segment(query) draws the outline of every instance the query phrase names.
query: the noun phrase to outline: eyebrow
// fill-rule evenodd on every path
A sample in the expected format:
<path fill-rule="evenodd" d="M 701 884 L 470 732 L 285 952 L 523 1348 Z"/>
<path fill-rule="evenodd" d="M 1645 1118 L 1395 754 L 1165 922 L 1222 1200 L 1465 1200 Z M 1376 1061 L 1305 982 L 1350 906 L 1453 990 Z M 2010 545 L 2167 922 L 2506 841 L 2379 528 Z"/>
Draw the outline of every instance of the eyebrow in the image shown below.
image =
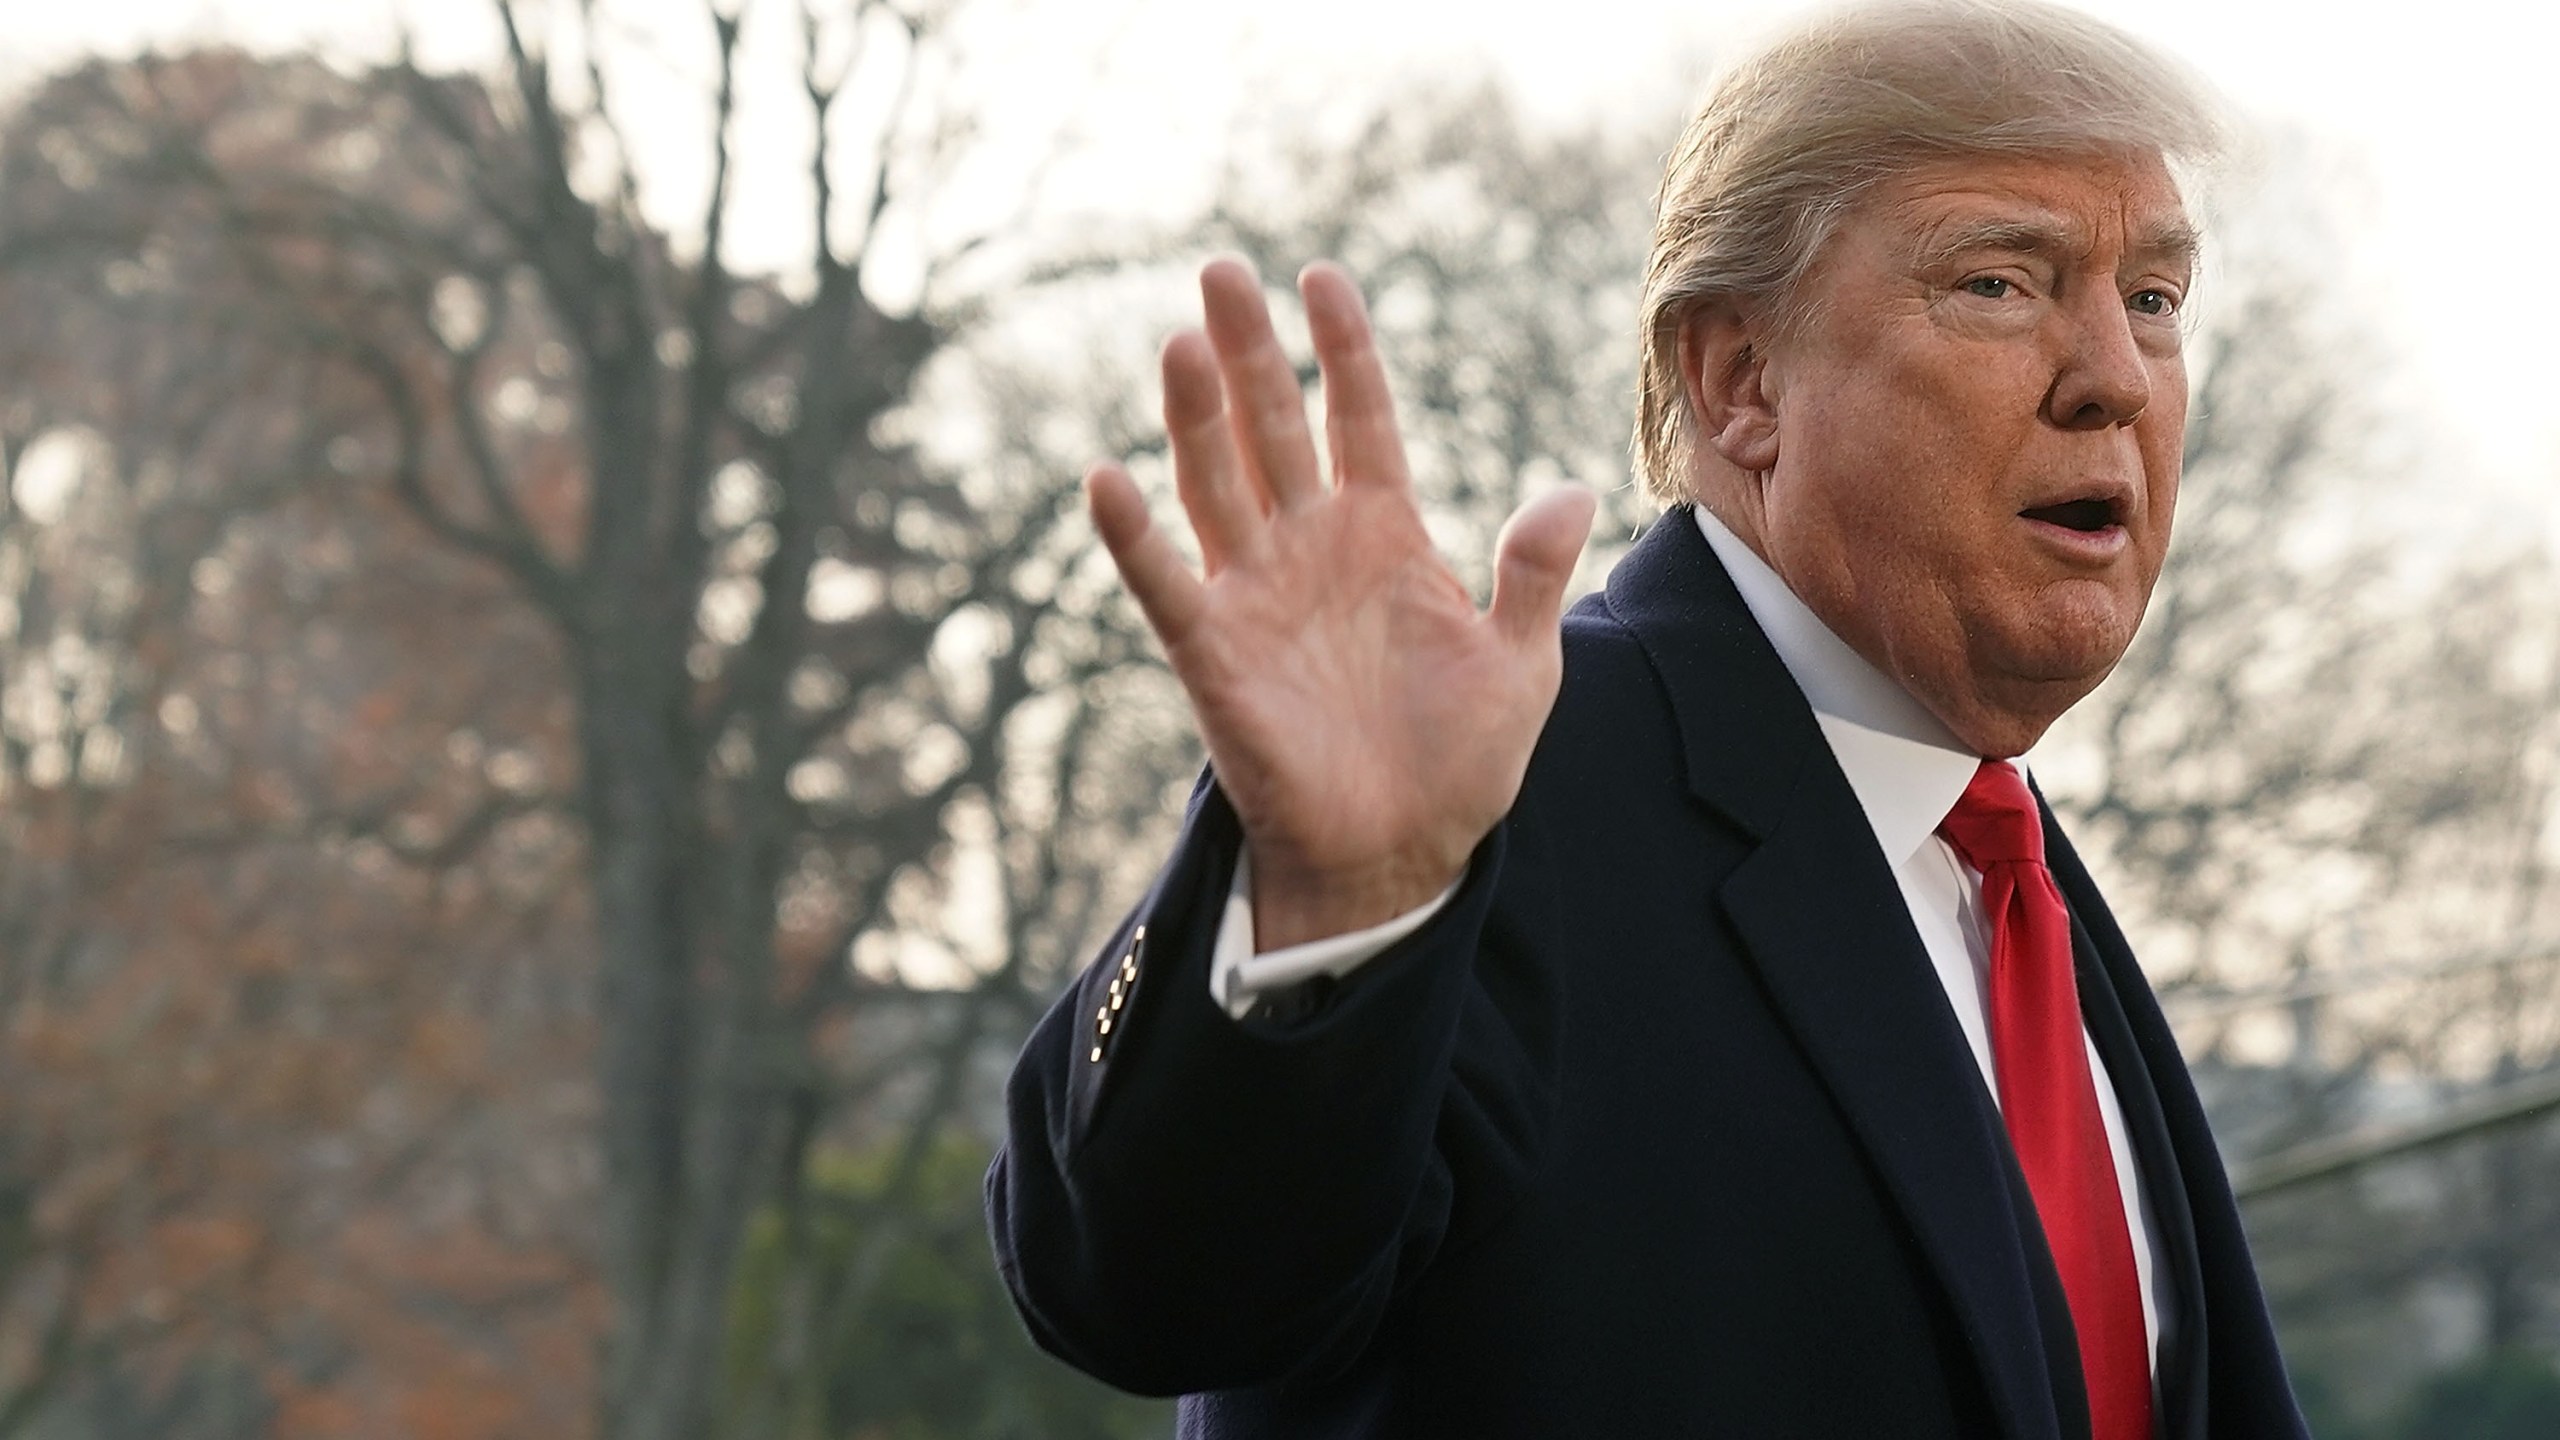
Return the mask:
<path fill-rule="evenodd" d="M 2034 254 L 2068 254 L 2077 247 L 2069 228 L 2056 219 L 1999 217 L 1951 223 L 1931 235 L 1920 248 L 1919 258 L 1924 267 L 1945 263 L 1969 253 L 1987 250 Z M 2140 233 L 2131 249 L 2130 258 L 2141 265 L 2170 264 L 2193 270 L 2201 250 L 2201 235 L 2191 223 L 2180 219 L 2160 222 Z"/>

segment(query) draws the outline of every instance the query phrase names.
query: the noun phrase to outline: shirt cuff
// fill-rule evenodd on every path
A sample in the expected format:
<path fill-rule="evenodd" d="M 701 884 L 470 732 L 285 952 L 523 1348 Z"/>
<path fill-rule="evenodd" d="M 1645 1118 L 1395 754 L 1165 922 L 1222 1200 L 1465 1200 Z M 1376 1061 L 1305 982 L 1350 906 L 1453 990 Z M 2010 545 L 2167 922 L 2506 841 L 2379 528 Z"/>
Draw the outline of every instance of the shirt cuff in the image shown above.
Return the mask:
<path fill-rule="evenodd" d="M 1381 954 L 1434 917 L 1449 902 L 1464 882 L 1464 873 L 1436 897 L 1422 905 L 1371 927 L 1258 954 L 1254 950 L 1254 920 L 1250 896 L 1250 856 L 1240 851 L 1213 947 L 1210 983 L 1212 998 L 1234 1019 L 1241 1020 L 1266 996 L 1321 976 L 1342 977 Z"/>

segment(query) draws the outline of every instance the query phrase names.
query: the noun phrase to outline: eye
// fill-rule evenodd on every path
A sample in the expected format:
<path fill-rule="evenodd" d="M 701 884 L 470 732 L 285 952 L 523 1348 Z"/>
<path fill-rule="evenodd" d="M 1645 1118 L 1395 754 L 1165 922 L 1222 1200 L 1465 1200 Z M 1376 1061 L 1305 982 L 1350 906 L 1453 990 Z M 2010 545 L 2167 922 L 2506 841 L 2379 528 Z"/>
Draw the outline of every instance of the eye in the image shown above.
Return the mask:
<path fill-rule="evenodd" d="M 2001 276 L 1985 275 L 1973 277 L 1963 282 L 1962 287 L 1967 293 L 1990 299 L 2006 298 L 2016 288 L 2011 281 Z"/>
<path fill-rule="evenodd" d="M 2179 311 L 2179 302 L 2176 296 L 2170 292 L 2156 288 L 2147 288 L 2134 292 L 2128 299 L 2129 306 L 2140 314 L 2162 317 L 2174 316 Z"/>

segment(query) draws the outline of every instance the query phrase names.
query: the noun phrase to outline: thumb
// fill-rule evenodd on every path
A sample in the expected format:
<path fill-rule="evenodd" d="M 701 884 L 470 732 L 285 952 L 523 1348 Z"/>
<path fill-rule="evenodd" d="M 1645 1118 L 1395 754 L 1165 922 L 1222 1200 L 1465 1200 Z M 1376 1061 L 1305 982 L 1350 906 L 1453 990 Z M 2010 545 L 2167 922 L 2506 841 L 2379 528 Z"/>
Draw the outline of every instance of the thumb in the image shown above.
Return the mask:
<path fill-rule="evenodd" d="M 1510 640 L 1523 644 L 1554 635 L 1563 594 L 1593 521 L 1598 498 L 1585 486 L 1567 483 L 1525 502 L 1507 521 L 1497 542 L 1495 583 L 1491 607 L 1491 619 Z"/>

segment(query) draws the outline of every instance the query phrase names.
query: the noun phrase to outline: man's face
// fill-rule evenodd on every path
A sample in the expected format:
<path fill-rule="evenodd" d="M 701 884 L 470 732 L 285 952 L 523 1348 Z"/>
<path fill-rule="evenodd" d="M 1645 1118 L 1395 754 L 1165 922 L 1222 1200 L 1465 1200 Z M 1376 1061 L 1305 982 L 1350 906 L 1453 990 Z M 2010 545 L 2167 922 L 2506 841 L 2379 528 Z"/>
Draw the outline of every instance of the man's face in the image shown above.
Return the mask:
<path fill-rule="evenodd" d="M 2014 755 L 2109 672 L 2131 640 L 2164 559 L 2179 475 L 2187 395 L 2179 314 L 2192 283 L 2194 237 L 2173 182 L 2157 155 L 1967 158 L 1934 162 L 1881 186 L 1843 222 L 1804 283 L 1805 320 L 1764 340 L 1760 383 L 1769 447 L 1747 466 L 1737 528 L 1820 617 L 1865 657 L 1897 678 L 1979 753 Z"/>

